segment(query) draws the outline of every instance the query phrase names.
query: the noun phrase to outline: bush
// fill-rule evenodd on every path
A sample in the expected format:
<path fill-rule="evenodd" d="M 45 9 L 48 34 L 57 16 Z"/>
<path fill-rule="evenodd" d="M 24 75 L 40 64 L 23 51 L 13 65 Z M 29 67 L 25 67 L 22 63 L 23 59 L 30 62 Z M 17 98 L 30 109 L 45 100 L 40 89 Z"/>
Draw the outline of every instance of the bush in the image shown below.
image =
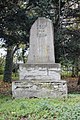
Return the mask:
<path fill-rule="evenodd" d="M 4 71 L 3 67 L 1 65 L 0 67 L 0 75 L 2 75 Z"/>

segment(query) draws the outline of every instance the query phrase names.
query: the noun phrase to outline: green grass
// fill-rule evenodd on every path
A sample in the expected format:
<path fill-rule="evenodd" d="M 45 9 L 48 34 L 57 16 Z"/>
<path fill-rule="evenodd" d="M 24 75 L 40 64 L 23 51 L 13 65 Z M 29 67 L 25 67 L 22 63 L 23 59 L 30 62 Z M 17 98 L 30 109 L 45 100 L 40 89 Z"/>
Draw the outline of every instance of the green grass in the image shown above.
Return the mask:
<path fill-rule="evenodd" d="M 72 73 L 73 72 L 67 71 L 69 72 L 65 71 L 62 71 L 61 74 L 62 77 L 71 77 Z"/>
<path fill-rule="evenodd" d="M 80 94 L 72 94 L 72 95 L 70 94 L 67 99 L 38 99 L 39 98 L 33 99 L 34 98 L 30 99 L 13 99 L 9 96 L 5 96 L 1 95 L 0 98 L 0 120 L 21 120 L 23 118 L 24 118 L 23 120 L 80 120 Z"/>

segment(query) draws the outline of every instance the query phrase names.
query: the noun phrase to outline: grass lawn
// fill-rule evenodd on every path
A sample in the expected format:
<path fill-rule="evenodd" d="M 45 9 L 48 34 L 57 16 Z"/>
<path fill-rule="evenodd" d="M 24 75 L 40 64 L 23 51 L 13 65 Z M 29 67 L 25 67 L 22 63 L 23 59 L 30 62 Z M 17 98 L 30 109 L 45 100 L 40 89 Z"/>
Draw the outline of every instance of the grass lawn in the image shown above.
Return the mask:
<path fill-rule="evenodd" d="M 0 95 L 0 120 L 80 120 L 80 94 L 69 94 L 67 99 L 39 99 L 37 98 L 33 99 L 35 98 L 29 99 L 12 99 L 11 96 Z"/>

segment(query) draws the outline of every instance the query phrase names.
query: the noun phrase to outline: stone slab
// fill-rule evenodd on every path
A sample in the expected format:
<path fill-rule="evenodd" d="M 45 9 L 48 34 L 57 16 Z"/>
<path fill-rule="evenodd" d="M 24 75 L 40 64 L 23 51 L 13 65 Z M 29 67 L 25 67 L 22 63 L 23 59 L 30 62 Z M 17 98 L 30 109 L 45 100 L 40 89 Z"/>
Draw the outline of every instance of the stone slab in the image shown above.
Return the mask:
<path fill-rule="evenodd" d="M 34 64 L 30 63 L 32 64 L 27 63 L 23 64 L 24 63 L 22 63 L 18 65 L 24 67 L 25 66 L 27 68 L 32 68 L 37 67 L 46 68 L 55 69 L 59 69 L 60 71 L 61 65 L 58 63 L 52 63 L 54 64 L 49 63 L 45 64 L 47 63 L 42 64 L 44 63 L 38 63 L 40 64 L 36 63 Z"/>
<path fill-rule="evenodd" d="M 47 79 L 55 81 L 53 80 L 60 80 L 61 79 L 60 74 L 60 66 L 59 68 L 53 67 L 53 69 L 51 65 L 50 67 L 48 63 L 48 67 L 47 65 L 43 67 L 42 65 L 40 66 L 32 66 L 32 67 L 28 65 L 29 66 L 22 64 L 20 64 L 19 69 L 19 76 L 20 78 L 18 79 L 22 80 L 26 80 L 30 79 L 31 80 L 36 79 L 34 80 L 40 79 L 44 80 L 43 81 Z"/>
<path fill-rule="evenodd" d="M 13 97 L 18 98 L 23 98 L 21 97 L 28 98 L 33 98 L 31 97 L 36 98 L 36 97 L 39 98 L 52 98 L 63 97 L 67 97 L 67 86 L 66 81 L 62 81 L 56 82 L 57 81 L 51 82 L 34 81 L 30 82 L 32 81 L 28 82 L 30 81 L 26 82 L 28 81 L 15 81 L 12 83 L 12 87 Z"/>

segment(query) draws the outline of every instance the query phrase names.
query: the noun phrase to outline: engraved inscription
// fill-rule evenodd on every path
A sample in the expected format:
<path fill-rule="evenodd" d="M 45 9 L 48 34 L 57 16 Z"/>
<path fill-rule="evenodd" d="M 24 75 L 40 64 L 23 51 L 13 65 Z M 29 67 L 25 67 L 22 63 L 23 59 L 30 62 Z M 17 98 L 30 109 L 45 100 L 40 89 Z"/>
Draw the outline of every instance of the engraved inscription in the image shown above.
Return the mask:
<path fill-rule="evenodd" d="M 47 28 L 46 30 L 47 26 L 47 22 L 46 22 L 42 20 L 39 22 L 38 21 L 37 28 L 37 36 L 39 37 L 43 37 L 47 36 L 47 30 L 46 32 Z"/>

